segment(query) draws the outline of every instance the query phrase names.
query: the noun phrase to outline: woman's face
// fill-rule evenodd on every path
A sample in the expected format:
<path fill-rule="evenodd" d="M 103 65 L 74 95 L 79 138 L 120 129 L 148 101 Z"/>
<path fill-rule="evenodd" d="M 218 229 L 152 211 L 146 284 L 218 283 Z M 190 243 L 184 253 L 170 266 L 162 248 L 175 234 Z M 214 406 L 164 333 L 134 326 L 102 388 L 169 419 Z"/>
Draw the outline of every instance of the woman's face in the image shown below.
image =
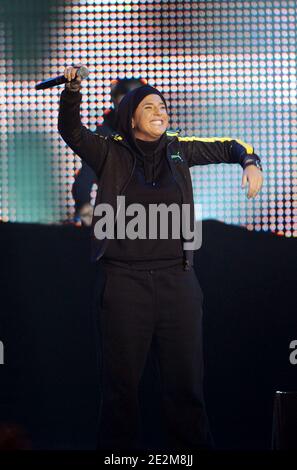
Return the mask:
<path fill-rule="evenodd" d="M 159 95 L 155 94 L 148 95 L 140 102 L 135 111 L 132 118 L 132 126 L 135 138 L 150 141 L 156 140 L 167 130 L 169 119 L 164 102 Z"/>

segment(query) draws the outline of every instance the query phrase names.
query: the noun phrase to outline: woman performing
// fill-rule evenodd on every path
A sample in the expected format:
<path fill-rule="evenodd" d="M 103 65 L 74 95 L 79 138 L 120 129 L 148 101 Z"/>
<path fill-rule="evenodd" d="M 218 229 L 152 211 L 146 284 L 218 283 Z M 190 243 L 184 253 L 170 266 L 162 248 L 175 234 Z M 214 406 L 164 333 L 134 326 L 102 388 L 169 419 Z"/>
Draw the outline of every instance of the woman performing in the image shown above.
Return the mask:
<path fill-rule="evenodd" d="M 213 446 L 203 399 L 202 291 L 194 270 L 193 251 L 183 233 L 178 237 L 172 233 L 176 227 L 176 211 L 172 213 L 172 229 L 168 229 L 167 236 L 149 236 L 155 227 L 150 227 L 150 208 L 157 205 L 178 208 L 189 207 L 192 233 L 195 223 L 192 185 L 189 167 L 214 163 L 238 163 L 243 168 L 242 188 L 248 183 L 248 197 L 255 197 L 261 188 L 263 181 L 260 159 L 254 152 L 252 146 L 238 140 L 227 138 L 180 137 L 178 132 L 168 132 L 168 107 L 162 94 L 155 88 L 145 85 L 131 91 L 122 99 L 118 109 L 117 133 L 107 137 L 100 136 L 83 126 L 80 119 L 81 81 L 76 75 L 76 67 L 65 67 L 64 74 L 68 81 L 61 93 L 58 126 L 59 132 L 68 146 L 95 171 L 98 179 L 98 188 L 92 223 L 92 257 L 99 267 L 98 271 L 103 281 L 98 290 L 98 319 L 100 339 L 100 370 L 102 387 L 98 435 L 98 449 L 141 449 L 141 421 L 138 393 L 139 384 L 149 351 L 153 349 L 159 371 L 162 390 L 162 410 L 168 438 L 163 448 L 171 451 L 207 449 Z M 102 208 L 108 213 L 109 208 L 113 209 L 114 232 L 109 236 L 102 236 Z M 123 197 L 127 213 L 125 220 L 128 236 L 123 236 L 123 217 L 120 213 Z M 144 217 L 138 225 L 138 236 L 133 236 L 135 226 L 135 210 Z M 122 199 L 118 206 L 119 195 Z"/>

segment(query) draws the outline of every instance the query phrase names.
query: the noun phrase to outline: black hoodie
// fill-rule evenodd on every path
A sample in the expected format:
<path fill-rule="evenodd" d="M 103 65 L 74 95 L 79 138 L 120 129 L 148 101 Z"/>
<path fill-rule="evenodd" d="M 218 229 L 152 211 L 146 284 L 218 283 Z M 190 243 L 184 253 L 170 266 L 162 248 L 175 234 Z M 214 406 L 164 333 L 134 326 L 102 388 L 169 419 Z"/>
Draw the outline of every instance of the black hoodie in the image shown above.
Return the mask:
<path fill-rule="evenodd" d="M 137 171 L 131 172 L 132 168 L 136 170 L 136 156 L 123 136 L 101 137 L 88 129 L 82 124 L 80 114 L 80 106 L 83 95 L 79 92 L 72 92 L 66 89 L 61 92 L 58 121 L 58 130 L 66 144 L 84 161 L 94 170 L 100 181 L 95 204 L 96 208 L 100 203 L 109 203 L 116 211 L 117 207 L 117 194 L 126 195 L 126 189 L 131 187 L 132 177 L 136 177 Z M 203 165 L 224 163 L 233 164 L 239 164 L 244 168 L 251 161 L 260 162 L 260 158 L 255 154 L 252 146 L 241 141 L 227 137 L 219 138 L 179 137 L 177 133 L 169 133 L 165 160 L 168 165 L 181 193 L 172 184 L 172 180 L 168 178 L 169 185 L 157 178 L 155 187 L 144 182 L 143 172 L 138 175 L 140 179 L 139 186 L 141 190 L 147 189 L 156 190 L 150 194 L 160 196 L 160 202 L 169 197 L 170 189 L 176 189 L 173 193 L 175 201 L 182 194 L 183 204 L 190 206 L 190 230 L 193 230 L 194 222 L 194 202 L 190 168 L 196 165 Z M 98 238 L 96 234 L 97 224 L 100 220 L 100 216 L 94 213 L 92 225 L 92 261 L 102 260 L 110 241 L 110 237 Z M 184 261 L 184 269 L 188 271 L 193 264 L 194 250 L 185 246 L 182 238 Z M 178 250 L 171 251 L 171 241 L 169 240 L 163 246 L 166 251 L 170 247 L 170 259 L 178 259 L 180 246 L 178 244 Z M 157 251 L 153 250 L 153 256 L 150 257 L 151 261 L 156 259 L 155 254 L 161 259 L 165 251 L 160 250 L 161 239 Z M 167 168 L 163 165 L 165 175 L 168 175 Z M 143 255 L 143 251 L 138 251 L 139 255 Z M 132 251 L 133 256 L 135 260 L 135 251 Z M 159 191 L 163 187 L 163 194 Z M 133 248 L 138 247 L 136 242 Z M 143 243 L 147 240 L 139 240 Z M 120 255 L 126 255 L 122 251 Z M 130 193 L 135 198 L 135 194 Z"/>
<path fill-rule="evenodd" d="M 146 208 L 146 238 L 132 240 L 128 238 L 117 240 L 115 231 L 115 238 L 110 241 L 103 258 L 119 265 L 124 265 L 128 263 L 138 269 L 163 267 L 183 263 L 183 252 L 181 239 L 172 239 L 171 230 L 171 215 L 168 219 L 168 239 L 160 239 L 159 228 L 157 239 L 150 239 L 148 226 L 149 222 L 149 204 L 157 204 L 164 203 L 168 206 L 173 203 L 179 204 L 181 211 L 182 196 L 178 186 L 172 176 L 166 157 L 166 149 L 167 137 L 165 132 L 156 141 L 146 141 L 135 139 L 132 127 L 132 115 L 136 108 L 143 98 L 149 94 L 155 93 L 160 95 L 166 105 L 164 98 L 157 90 L 149 86 L 143 86 L 128 93 L 121 102 L 118 109 L 117 131 L 126 140 L 136 156 L 136 168 L 125 194 L 125 207 L 137 202 Z M 136 213 L 132 216 L 126 216 L 126 224 L 135 217 Z"/>

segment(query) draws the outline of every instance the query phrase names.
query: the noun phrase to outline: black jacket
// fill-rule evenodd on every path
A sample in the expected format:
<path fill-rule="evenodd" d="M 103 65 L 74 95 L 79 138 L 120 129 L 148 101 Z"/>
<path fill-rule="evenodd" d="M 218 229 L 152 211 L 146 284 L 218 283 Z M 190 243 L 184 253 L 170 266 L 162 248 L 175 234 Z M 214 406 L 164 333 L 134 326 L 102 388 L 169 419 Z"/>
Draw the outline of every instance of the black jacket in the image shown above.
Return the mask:
<path fill-rule="evenodd" d="M 99 260 L 103 255 L 109 239 L 98 240 L 94 234 L 94 226 L 100 218 L 96 216 L 96 205 L 103 203 L 109 203 L 117 214 L 117 195 L 123 195 L 133 173 L 136 163 L 136 156 L 132 149 L 122 136 L 115 134 L 104 137 L 91 131 L 81 123 L 80 112 L 80 105 L 82 98 L 81 92 L 72 92 L 65 89 L 61 92 L 58 122 L 58 130 L 66 144 L 84 161 L 93 169 L 98 179 L 98 187 L 92 223 L 92 261 Z M 183 204 L 190 204 L 191 210 L 191 230 L 194 226 L 194 206 L 191 176 L 189 168 L 195 165 L 204 165 L 214 163 L 237 163 L 244 167 L 245 159 L 254 154 L 254 150 L 252 146 L 241 141 L 226 137 L 202 138 L 193 136 L 189 137 L 181 137 L 178 132 L 166 132 L 167 144 L 166 155 L 173 175 L 182 193 Z M 193 251 L 184 249 L 185 269 L 189 269 L 189 265 L 193 265 Z"/>

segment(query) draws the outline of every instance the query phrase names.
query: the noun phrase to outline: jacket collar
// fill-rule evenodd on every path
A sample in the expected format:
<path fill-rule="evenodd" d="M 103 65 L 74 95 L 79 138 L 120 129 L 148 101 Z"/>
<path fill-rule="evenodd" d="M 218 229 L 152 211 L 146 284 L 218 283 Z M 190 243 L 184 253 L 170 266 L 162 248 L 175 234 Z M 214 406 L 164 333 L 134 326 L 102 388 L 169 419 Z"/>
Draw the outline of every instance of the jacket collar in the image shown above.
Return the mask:
<path fill-rule="evenodd" d="M 123 136 L 116 132 L 115 132 L 111 134 L 111 139 L 114 141 L 118 142 L 127 147 L 131 150 L 131 148 L 129 144 L 124 138 Z M 167 139 L 168 144 L 176 140 L 176 139 L 179 135 L 181 131 L 180 129 L 172 130 L 171 129 L 166 131 Z"/>

